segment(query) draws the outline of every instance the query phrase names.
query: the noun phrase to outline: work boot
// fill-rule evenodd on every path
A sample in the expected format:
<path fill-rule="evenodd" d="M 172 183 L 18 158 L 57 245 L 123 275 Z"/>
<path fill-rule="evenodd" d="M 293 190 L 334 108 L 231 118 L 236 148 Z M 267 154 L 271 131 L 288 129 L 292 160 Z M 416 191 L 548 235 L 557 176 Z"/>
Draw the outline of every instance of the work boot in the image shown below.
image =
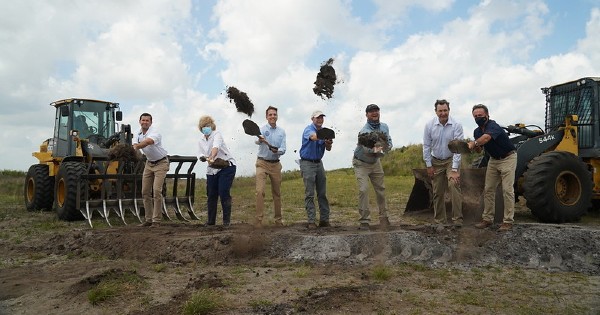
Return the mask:
<path fill-rule="evenodd" d="M 138 227 L 148 227 L 152 226 L 152 223 L 148 221 L 146 221 L 138 225 Z"/>
<path fill-rule="evenodd" d="M 476 226 L 475 227 L 479 229 L 483 229 L 489 227 L 493 225 L 493 222 L 485 220 L 483 220 L 479 223 L 474 225 Z"/>
<path fill-rule="evenodd" d="M 330 221 L 320 221 L 319 223 L 319 227 L 329 227 L 331 226 L 329 222 Z"/>
<path fill-rule="evenodd" d="M 161 224 L 158 222 L 155 222 L 151 223 L 150 227 L 160 227 Z"/>
<path fill-rule="evenodd" d="M 504 232 L 508 231 L 512 229 L 512 224 L 510 223 L 502 223 L 500 227 L 498 228 L 497 232 Z"/>
<path fill-rule="evenodd" d="M 307 227 L 309 230 L 313 230 L 317 228 L 317 226 L 313 221 L 312 223 L 308 223 L 307 226 Z"/>
<path fill-rule="evenodd" d="M 369 224 L 370 223 L 362 222 L 364 223 L 360 223 L 359 228 L 359 230 L 368 230 L 370 229 Z"/>

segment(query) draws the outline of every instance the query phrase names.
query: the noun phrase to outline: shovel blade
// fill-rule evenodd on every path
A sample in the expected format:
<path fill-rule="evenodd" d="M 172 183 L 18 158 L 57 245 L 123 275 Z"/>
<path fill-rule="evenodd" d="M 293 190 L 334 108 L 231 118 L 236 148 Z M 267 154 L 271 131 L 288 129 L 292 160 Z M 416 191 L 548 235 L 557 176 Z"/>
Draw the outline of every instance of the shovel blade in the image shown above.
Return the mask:
<path fill-rule="evenodd" d="M 335 139 L 335 134 L 334 130 L 324 127 L 320 128 L 322 129 L 317 130 L 317 138 L 322 140 L 327 139 Z"/>
<path fill-rule="evenodd" d="M 261 136 L 261 132 L 259 126 L 254 122 L 251 120 L 247 119 L 243 121 L 242 124 L 244 131 L 247 135 L 256 136 Z"/>

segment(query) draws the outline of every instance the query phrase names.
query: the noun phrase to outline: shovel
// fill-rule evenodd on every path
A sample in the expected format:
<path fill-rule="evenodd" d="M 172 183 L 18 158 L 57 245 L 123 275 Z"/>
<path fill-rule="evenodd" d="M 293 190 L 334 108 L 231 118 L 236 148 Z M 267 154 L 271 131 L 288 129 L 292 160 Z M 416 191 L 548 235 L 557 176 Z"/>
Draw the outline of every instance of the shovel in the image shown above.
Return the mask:
<path fill-rule="evenodd" d="M 456 139 L 449 141 L 448 146 L 449 150 L 453 153 L 466 154 L 471 153 L 471 151 L 468 146 L 468 143 L 464 141 Z"/>
<path fill-rule="evenodd" d="M 322 129 L 317 130 L 317 132 L 316 134 L 318 139 L 322 140 L 329 139 L 335 139 L 335 132 L 331 129 L 324 127 L 320 128 Z"/>
<path fill-rule="evenodd" d="M 259 126 L 254 122 L 251 120 L 247 119 L 245 120 L 244 120 L 242 124 L 244 131 L 247 135 L 256 136 L 260 139 L 264 139 L 264 136 L 261 134 Z M 269 148 L 269 149 L 274 150 L 278 150 L 278 147 L 277 147 L 270 145 L 265 139 L 265 142 Z"/>

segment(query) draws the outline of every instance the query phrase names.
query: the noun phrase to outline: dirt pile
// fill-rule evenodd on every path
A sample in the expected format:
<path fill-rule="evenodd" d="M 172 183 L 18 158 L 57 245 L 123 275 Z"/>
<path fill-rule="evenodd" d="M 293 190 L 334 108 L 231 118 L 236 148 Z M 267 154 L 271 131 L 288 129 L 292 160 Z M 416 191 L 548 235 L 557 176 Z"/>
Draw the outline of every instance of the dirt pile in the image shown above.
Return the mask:
<path fill-rule="evenodd" d="M 235 104 L 237 111 L 245 114 L 251 117 L 254 112 L 254 105 L 246 93 L 241 91 L 235 87 L 230 86 L 226 89 L 227 97 L 231 100 L 229 101 Z"/>
<path fill-rule="evenodd" d="M 319 73 L 317 75 L 314 88 L 313 89 L 314 94 L 321 97 L 323 99 L 329 99 L 333 97 L 334 89 L 336 83 L 337 78 L 335 70 L 332 65 L 335 59 L 330 58 L 321 65 Z"/>
<path fill-rule="evenodd" d="M 362 145 L 368 148 L 373 148 L 376 146 L 382 147 L 386 148 L 388 143 L 388 139 L 384 132 L 378 131 L 372 131 L 374 132 L 367 133 L 363 133 L 358 135 L 358 144 Z"/>

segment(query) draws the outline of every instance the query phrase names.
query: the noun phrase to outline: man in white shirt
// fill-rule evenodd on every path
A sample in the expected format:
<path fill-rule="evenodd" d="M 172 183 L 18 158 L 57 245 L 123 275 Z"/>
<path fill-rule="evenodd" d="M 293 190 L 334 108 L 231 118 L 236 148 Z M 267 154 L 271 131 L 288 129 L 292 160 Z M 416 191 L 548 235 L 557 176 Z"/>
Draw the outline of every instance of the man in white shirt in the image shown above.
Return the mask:
<path fill-rule="evenodd" d="M 133 148 L 136 150 L 140 149 L 146 158 L 142 180 L 142 193 L 145 212 L 145 222 L 139 226 L 159 226 L 162 216 L 162 205 L 163 201 L 162 190 L 163 186 L 170 164 L 168 158 L 167 152 L 162 146 L 162 136 L 156 129 L 152 127 L 152 116 L 148 113 L 142 113 L 139 120 L 141 129 L 135 134 Z"/>
<path fill-rule="evenodd" d="M 427 167 L 427 172 L 432 181 L 434 213 L 434 222 L 437 224 L 447 224 L 445 201 L 445 193 L 448 188 L 450 190 L 452 205 L 452 220 L 454 225 L 458 226 L 462 226 L 463 219 L 462 212 L 462 196 L 460 186 L 460 173 L 461 155 L 452 153 L 448 148 L 448 143 L 452 140 L 456 139 L 463 140 L 464 137 L 462 125 L 449 116 L 449 102 L 444 99 L 436 101 L 434 105 L 436 117 L 427 123 L 424 129 L 423 144 L 423 158 Z"/>

